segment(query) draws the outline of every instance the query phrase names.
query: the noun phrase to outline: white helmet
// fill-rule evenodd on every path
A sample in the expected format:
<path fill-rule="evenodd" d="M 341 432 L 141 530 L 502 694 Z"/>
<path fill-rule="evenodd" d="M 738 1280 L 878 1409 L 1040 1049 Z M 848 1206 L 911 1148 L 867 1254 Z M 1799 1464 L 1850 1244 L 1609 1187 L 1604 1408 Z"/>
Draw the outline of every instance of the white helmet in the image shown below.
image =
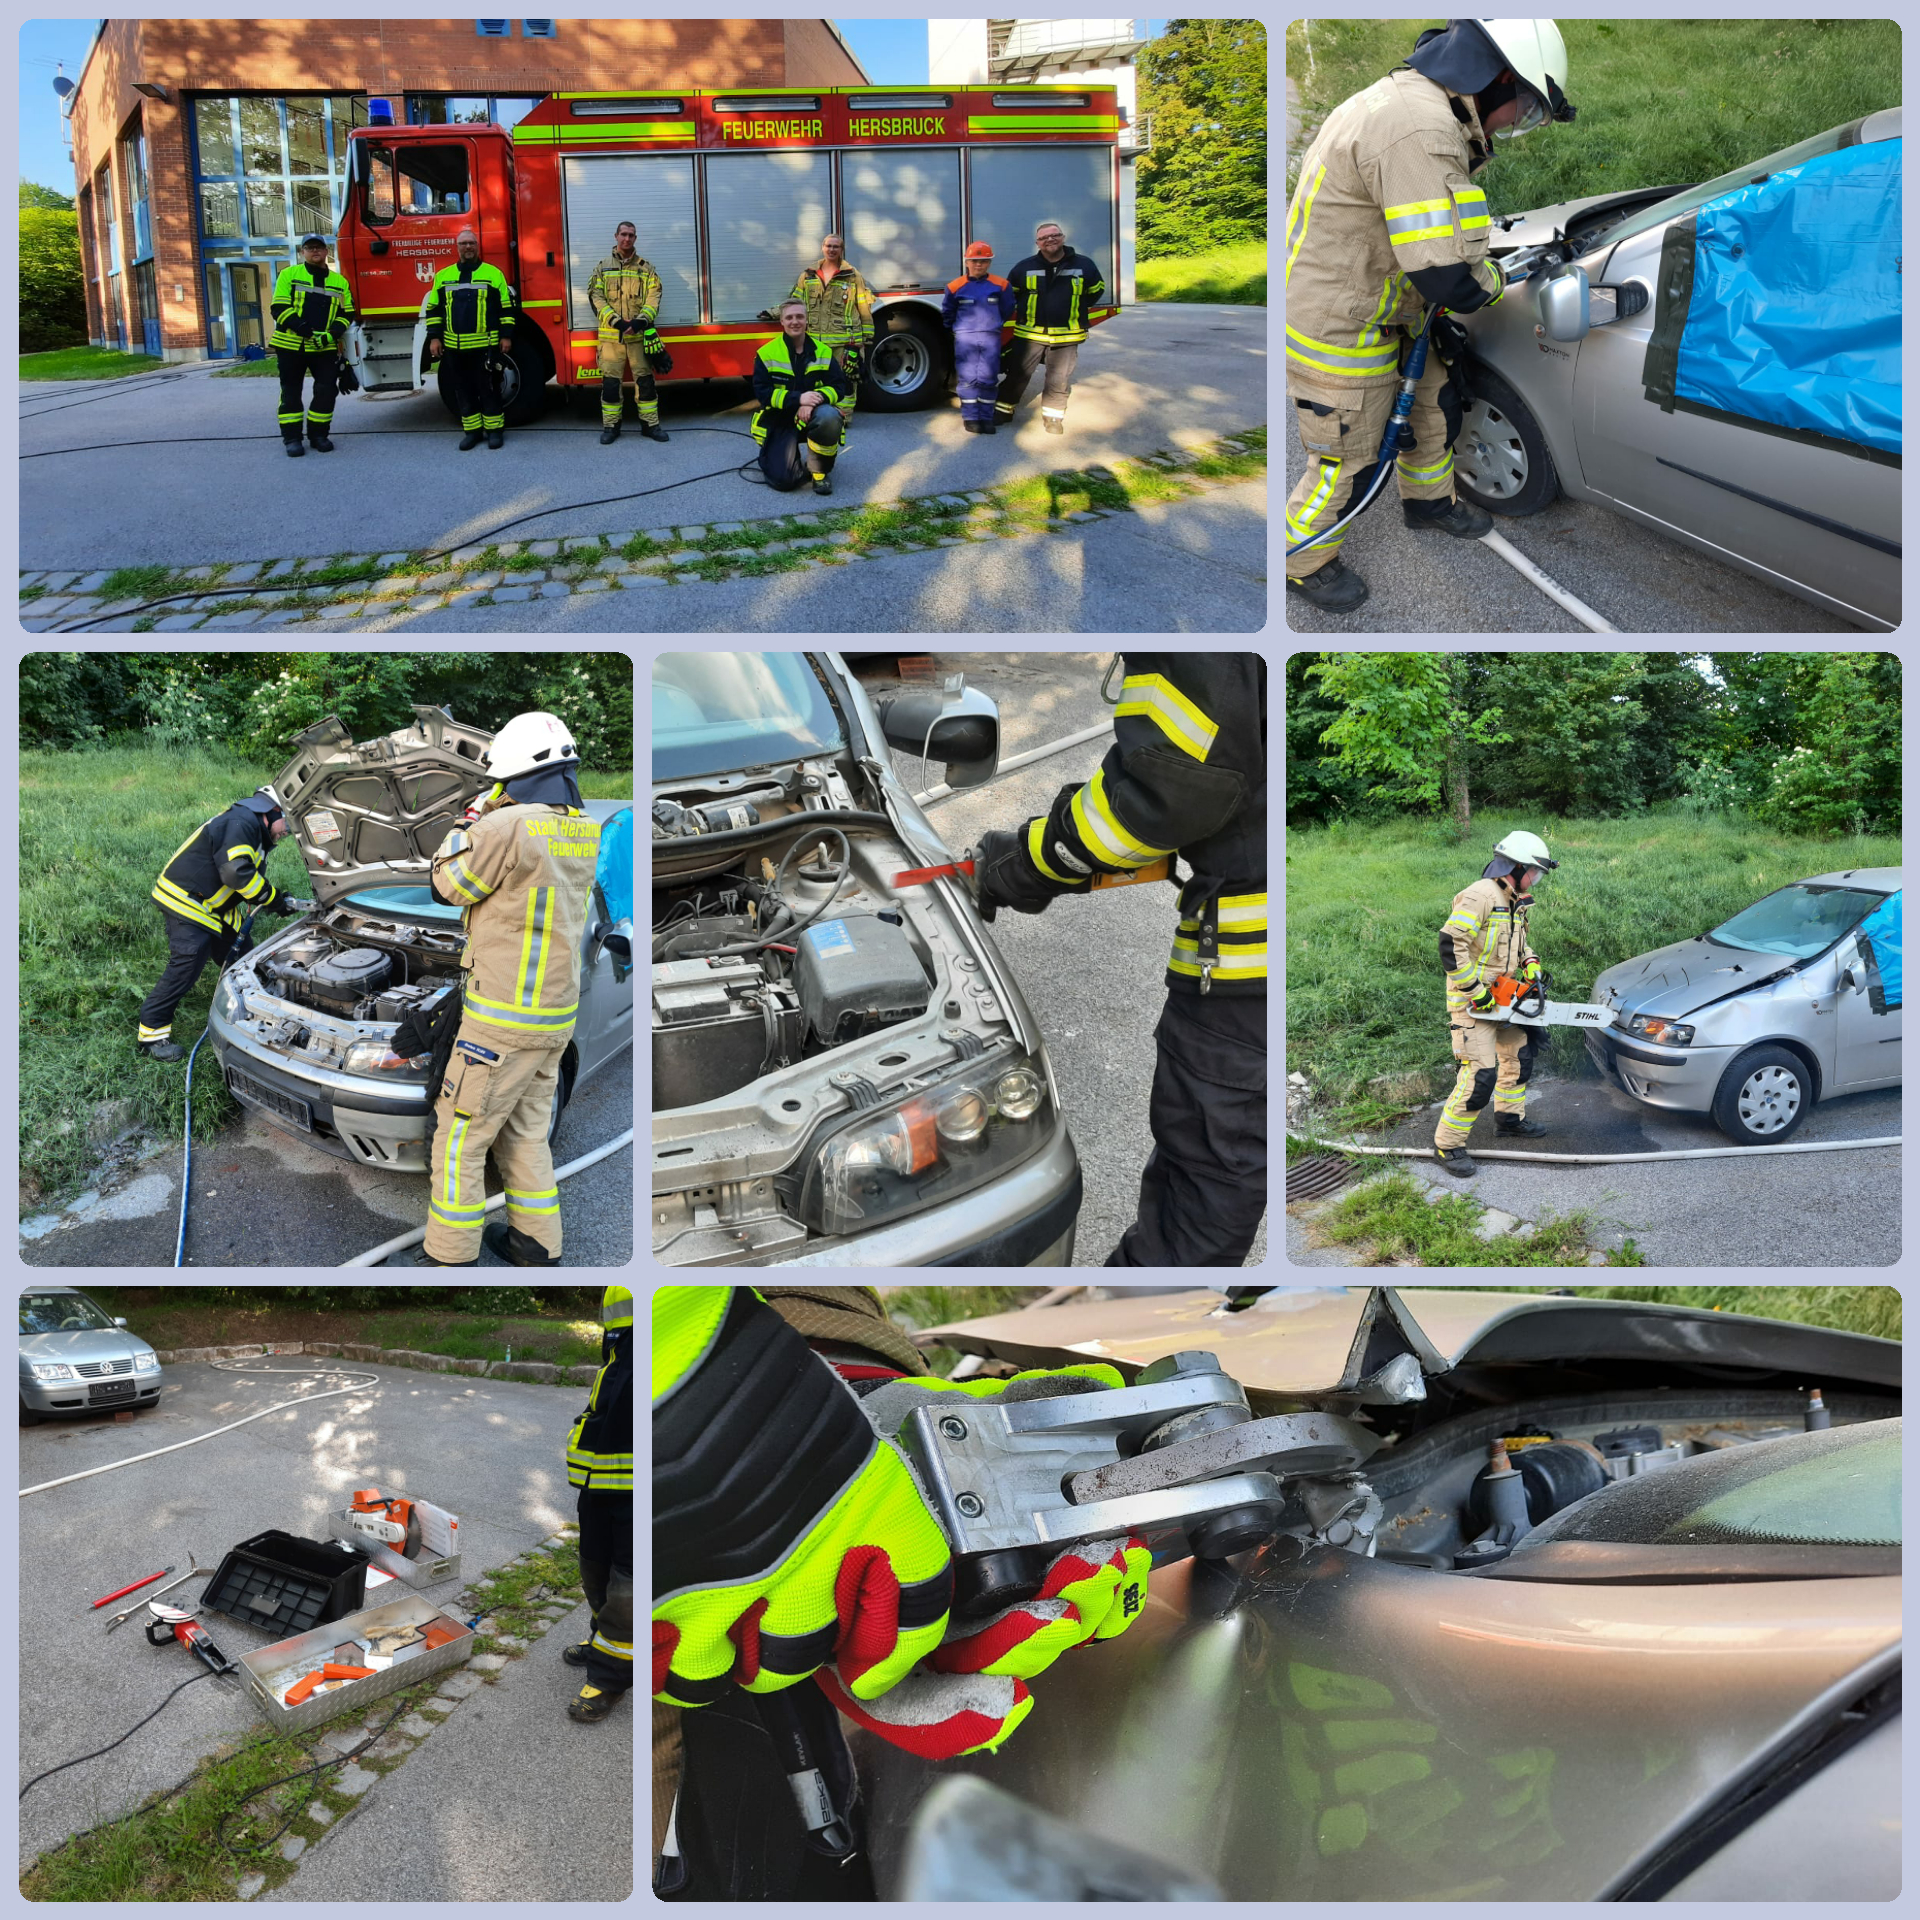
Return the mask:
<path fill-rule="evenodd" d="M 1506 835 L 1494 848 L 1495 855 L 1509 859 L 1522 868 L 1531 867 L 1549 871 L 1555 869 L 1559 863 L 1550 857 L 1546 843 L 1538 836 L 1526 830 L 1516 830 Z"/>
<path fill-rule="evenodd" d="M 495 782 L 504 782 L 534 771 L 570 764 L 577 768 L 579 760 L 576 744 L 563 722 L 548 712 L 529 712 L 512 717 L 493 737 L 482 757 L 482 766 Z"/>
<path fill-rule="evenodd" d="M 1524 132 L 1541 125 L 1549 118 L 1569 121 L 1575 116 L 1564 92 L 1569 66 L 1564 40 L 1554 19 L 1481 19 L 1476 22 L 1534 98 L 1521 94 L 1521 111 L 1509 132 Z"/>

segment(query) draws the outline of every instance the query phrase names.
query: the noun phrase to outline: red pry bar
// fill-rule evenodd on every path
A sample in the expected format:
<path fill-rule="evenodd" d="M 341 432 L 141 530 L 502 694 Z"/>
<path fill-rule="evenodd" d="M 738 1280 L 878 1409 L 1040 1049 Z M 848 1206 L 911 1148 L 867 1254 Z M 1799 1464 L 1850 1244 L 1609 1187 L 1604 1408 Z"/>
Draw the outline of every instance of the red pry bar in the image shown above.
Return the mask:
<path fill-rule="evenodd" d="M 974 873 L 974 863 L 970 860 L 919 869 L 902 871 L 893 878 L 892 886 L 898 890 L 926 883 L 939 878 Z"/>

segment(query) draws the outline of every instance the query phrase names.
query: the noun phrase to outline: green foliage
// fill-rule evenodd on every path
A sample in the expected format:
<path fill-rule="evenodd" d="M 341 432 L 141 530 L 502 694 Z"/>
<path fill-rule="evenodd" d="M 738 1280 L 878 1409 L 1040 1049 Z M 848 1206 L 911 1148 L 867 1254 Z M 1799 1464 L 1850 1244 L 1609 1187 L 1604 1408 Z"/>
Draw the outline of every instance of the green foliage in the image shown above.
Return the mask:
<path fill-rule="evenodd" d="M 1368 790 L 1372 796 L 1434 807 L 1442 798 L 1451 743 L 1483 748 L 1507 742 L 1511 736 L 1498 728 L 1502 713 L 1496 705 L 1472 716 L 1457 702 L 1462 682 L 1446 655 L 1401 652 L 1325 654 L 1309 671 L 1340 711 L 1320 737 L 1354 773 L 1388 776 Z"/>
<path fill-rule="evenodd" d="M 1173 19 L 1139 56 L 1138 110 L 1153 119 L 1153 146 L 1137 159 L 1137 242 L 1140 258 L 1181 257 L 1240 243 L 1266 245 L 1267 33 L 1263 22 L 1250 19 Z"/>
<path fill-rule="evenodd" d="M 30 353 L 83 344 L 87 338 L 87 318 L 76 211 L 23 204 L 19 217 L 18 286 L 19 341 L 23 352 Z"/>
<path fill-rule="evenodd" d="M 1044 1289 L 1018 1286 L 900 1286 L 887 1288 L 881 1297 L 891 1320 L 910 1331 L 990 1316 L 1021 1308 L 1040 1296 Z M 921 1350 L 934 1374 L 948 1376 L 960 1357 L 960 1351 L 941 1345 Z"/>
<path fill-rule="evenodd" d="M 81 345 L 40 352 L 23 352 L 19 357 L 19 378 L 24 381 L 91 381 L 132 376 L 152 372 L 167 365 L 160 357 Z"/>
<path fill-rule="evenodd" d="M 1899 826 L 1901 759 L 1898 656 L 1890 654 L 1840 653 L 1807 657 L 1817 663 L 1818 678 L 1807 691 L 1801 717 L 1806 739 L 1773 764 L 1768 790 L 1755 809 L 1760 818 L 1785 831 L 1831 836 L 1850 831 L 1858 834 L 1868 821 Z"/>
<path fill-rule="evenodd" d="M 1187 257 L 1136 261 L 1136 295 L 1139 302 L 1171 302 L 1266 305 L 1267 301 L 1267 251 L 1264 243 L 1246 243 L 1216 248 Z"/>
<path fill-rule="evenodd" d="M 1313 1225 L 1317 1235 L 1332 1243 L 1365 1248 L 1367 1264 L 1437 1267 L 1584 1266 L 1589 1246 L 1587 1216 L 1582 1212 L 1540 1220 L 1533 1235 L 1521 1240 L 1504 1233 L 1482 1241 L 1474 1229 L 1483 1212 L 1478 1202 L 1460 1194 L 1429 1202 L 1425 1189 L 1403 1169 L 1395 1168 L 1363 1182 Z"/>
<path fill-rule="evenodd" d="M 19 184 L 19 206 L 21 210 L 40 209 L 73 212 L 76 205 L 71 197 L 54 188 L 23 180 Z"/>

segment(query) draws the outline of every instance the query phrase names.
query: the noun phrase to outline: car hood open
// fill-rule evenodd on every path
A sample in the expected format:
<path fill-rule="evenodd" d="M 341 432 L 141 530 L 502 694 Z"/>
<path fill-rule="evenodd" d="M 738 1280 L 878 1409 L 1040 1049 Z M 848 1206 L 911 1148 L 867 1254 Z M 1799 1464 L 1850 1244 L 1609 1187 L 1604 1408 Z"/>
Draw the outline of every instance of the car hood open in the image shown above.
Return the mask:
<path fill-rule="evenodd" d="M 298 736 L 293 757 L 274 782 L 321 905 L 370 888 L 427 885 L 433 852 L 472 800 L 492 785 L 480 762 L 493 734 L 455 721 L 443 709 L 416 705 L 412 725 L 357 745 L 337 717 L 330 716 Z"/>

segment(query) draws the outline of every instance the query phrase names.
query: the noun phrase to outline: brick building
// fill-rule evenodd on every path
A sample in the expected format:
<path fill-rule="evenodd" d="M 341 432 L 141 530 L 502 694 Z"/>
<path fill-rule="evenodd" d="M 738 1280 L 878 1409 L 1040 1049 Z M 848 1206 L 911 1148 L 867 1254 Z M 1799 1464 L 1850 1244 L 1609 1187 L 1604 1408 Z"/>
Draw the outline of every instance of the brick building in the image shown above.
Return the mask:
<path fill-rule="evenodd" d="M 334 233 L 345 189 L 348 131 L 382 117 L 403 123 L 492 120 L 509 126 L 549 92 L 619 88 L 861 86 L 868 78 L 828 20 L 253 20 L 121 19 L 103 22 L 68 101 L 91 339 L 180 360 L 230 356 L 265 343 L 271 284 L 304 232 Z"/>

